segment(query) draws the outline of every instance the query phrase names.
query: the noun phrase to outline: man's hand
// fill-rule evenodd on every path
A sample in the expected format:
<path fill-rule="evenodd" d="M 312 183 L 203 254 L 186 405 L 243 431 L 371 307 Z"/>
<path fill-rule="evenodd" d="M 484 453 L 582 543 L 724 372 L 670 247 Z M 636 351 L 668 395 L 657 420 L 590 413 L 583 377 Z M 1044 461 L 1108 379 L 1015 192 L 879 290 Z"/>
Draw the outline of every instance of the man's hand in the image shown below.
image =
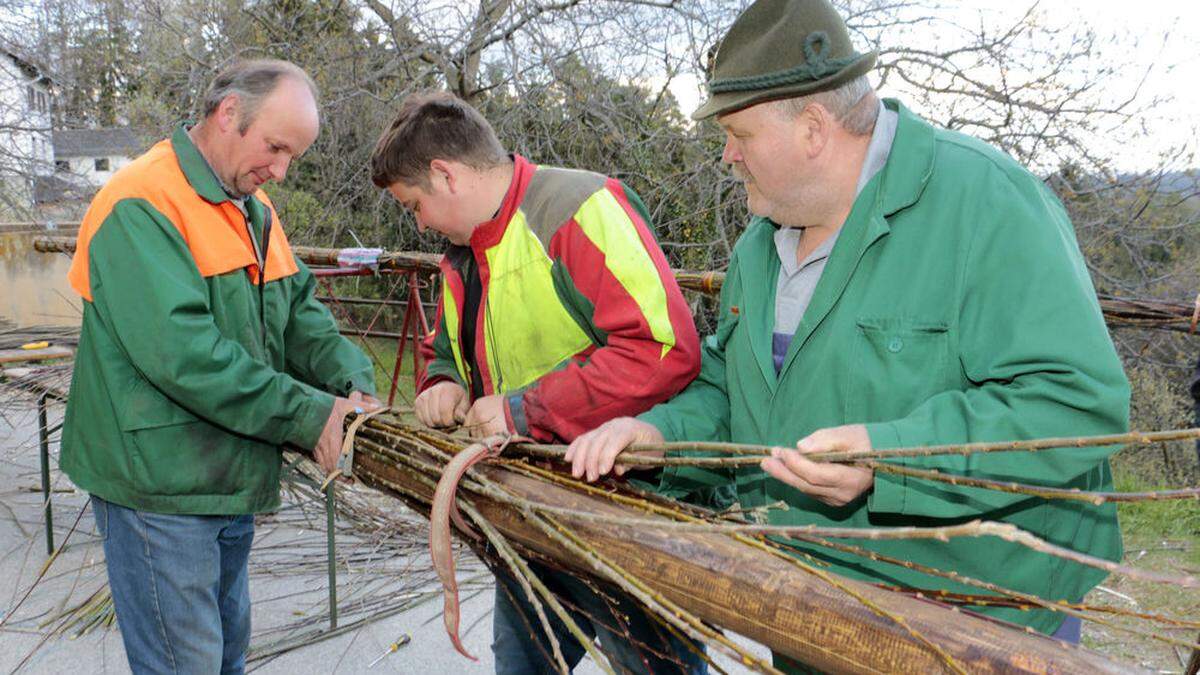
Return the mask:
<path fill-rule="evenodd" d="M 348 399 L 363 408 L 363 412 L 370 412 L 382 408 L 383 403 L 373 396 L 365 394 L 359 391 L 352 391 L 348 397 Z"/>
<path fill-rule="evenodd" d="M 761 463 L 762 469 L 775 478 L 826 504 L 837 507 L 843 506 L 857 499 L 873 487 L 874 472 L 870 469 L 839 464 L 816 462 L 806 459 L 803 455 L 824 451 L 868 452 L 872 449 L 866 427 L 860 424 L 820 429 L 797 442 L 797 451 L 776 448 L 772 450 L 772 456 Z"/>
<path fill-rule="evenodd" d="M 415 399 L 414 406 L 416 416 L 421 423 L 430 427 L 448 427 L 464 421 L 468 412 L 469 402 L 467 392 L 464 387 L 456 382 L 447 380 L 435 384 L 424 391 Z"/>
<path fill-rule="evenodd" d="M 348 414 L 368 412 L 382 408 L 381 403 L 372 396 L 354 390 L 347 398 L 337 397 L 313 452 L 314 458 L 328 475 L 336 469 L 344 438 L 344 419 Z"/>
<path fill-rule="evenodd" d="M 336 468 L 343 441 L 343 429 L 344 419 L 347 414 L 364 409 L 362 401 L 356 402 L 348 398 L 337 397 L 330 412 L 317 443 L 313 450 L 314 458 L 326 473 L 332 473 Z"/>
<path fill-rule="evenodd" d="M 505 395 L 492 395 L 477 399 L 466 414 L 463 424 L 472 438 L 483 438 L 508 431 L 505 409 Z"/>
<path fill-rule="evenodd" d="M 664 439 L 660 431 L 654 426 L 631 417 L 615 418 L 576 438 L 570 445 L 565 455 L 565 460 L 571 463 L 573 477 L 580 478 L 586 474 L 587 481 L 593 482 L 613 470 L 616 475 L 622 475 L 629 469 L 628 465 L 615 465 L 615 458 L 630 445 L 636 443 L 662 443 Z M 661 452 L 647 453 L 647 456 L 663 456 Z"/>

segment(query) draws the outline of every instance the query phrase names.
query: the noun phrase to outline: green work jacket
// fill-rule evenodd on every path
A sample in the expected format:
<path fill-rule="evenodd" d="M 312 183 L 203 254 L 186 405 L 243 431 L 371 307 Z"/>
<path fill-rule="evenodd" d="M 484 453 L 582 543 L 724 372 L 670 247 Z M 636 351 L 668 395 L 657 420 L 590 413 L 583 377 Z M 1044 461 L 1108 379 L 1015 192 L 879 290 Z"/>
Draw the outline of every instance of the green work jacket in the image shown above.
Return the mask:
<path fill-rule="evenodd" d="M 69 280 L 84 299 L 83 325 L 63 431 L 61 466 L 76 485 L 109 501 L 135 509 L 176 514 L 246 514 L 274 509 L 279 505 L 280 445 L 313 448 L 331 409 L 334 395 L 356 390 L 374 394 L 372 367 L 362 352 L 341 336 L 328 310 L 314 299 L 314 277 L 292 254 L 271 204 L 262 191 L 247 200 L 248 220 L 229 198 L 182 128 L 116 174 L 94 199 L 82 224 Z M 264 225 L 271 227 L 264 274 L 260 273 L 254 241 L 263 242 Z"/>
<path fill-rule="evenodd" d="M 1130 389 L 1106 327 L 1068 216 L 1052 192 L 1008 156 L 965 135 L 932 127 L 890 99 L 885 105 L 899 113 L 898 129 L 886 166 L 862 189 L 846 221 L 777 377 L 772 358 L 775 292 L 779 263 L 770 220 L 755 218 L 735 246 L 722 294 L 717 332 L 703 341 L 701 375 L 682 394 L 642 415 L 671 441 L 705 440 L 788 446 L 819 428 L 865 422 L 874 449 L 1126 432 Z M 1114 561 L 1123 551 L 1114 506 L 1058 501 L 876 473 L 872 491 L 841 509 L 824 505 L 752 466 L 729 472 L 684 468 L 663 471 L 662 489 L 680 492 L 733 484 L 742 507 L 756 507 L 782 500 L 791 508 L 770 510 L 768 520 L 774 524 L 854 527 L 939 526 L 979 519 L 1009 523 L 1059 545 Z M 977 538 L 846 542 L 878 553 L 1054 599 L 1078 600 L 1106 575 L 993 537 Z M 1108 457 L 1115 447 L 903 459 L 904 466 L 1000 480 L 1093 490 L 1112 487 Z M 978 589 L 858 555 L 792 541 L 797 549 L 829 563 L 834 571 L 854 578 L 901 586 L 979 593 Z M 1062 621 L 1062 614 L 980 606 L 980 612 L 1052 633 Z"/>

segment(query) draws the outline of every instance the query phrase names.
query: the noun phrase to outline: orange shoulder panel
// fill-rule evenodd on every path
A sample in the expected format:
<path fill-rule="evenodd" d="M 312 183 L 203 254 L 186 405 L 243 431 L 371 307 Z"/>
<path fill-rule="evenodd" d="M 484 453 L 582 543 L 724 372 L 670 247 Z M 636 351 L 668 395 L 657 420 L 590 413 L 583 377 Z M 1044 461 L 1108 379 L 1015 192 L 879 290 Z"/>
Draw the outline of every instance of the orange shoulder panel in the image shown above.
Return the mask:
<path fill-rule="evenodd" d="M 81 224 L 68 279 L 73 289 L 88 301 L 92 300 L 89 275 L 88 252 L 90 241 L 118 203 L 127 199 L 144 199 L 176 227 L 187 244 L 200 274 L 207 278 L 244 267 L 256 282 L 258 269 L 243 215 L 231 202 L 211 204 L 196 193 L 184 175 L 169 139 L 159 142 L 147 152 L 117 172 L 93 199 Z M 271 244 L 268 253 L 266 281 L 272 281 L 296 273 L 298 269 L 274 208 L 261 190 L 255 195 L 269 208 L 272 216 Z"/>
<path fill-rule="evenodd" d="M 266 265 L 266 281 L 270 282 L 294 274 L 299 271 L 292 251 L 278 215 L 271 201 L 264 191 L 259 189 L 255 195 L 267 208 L 271 215 L 271 230 Z"/>

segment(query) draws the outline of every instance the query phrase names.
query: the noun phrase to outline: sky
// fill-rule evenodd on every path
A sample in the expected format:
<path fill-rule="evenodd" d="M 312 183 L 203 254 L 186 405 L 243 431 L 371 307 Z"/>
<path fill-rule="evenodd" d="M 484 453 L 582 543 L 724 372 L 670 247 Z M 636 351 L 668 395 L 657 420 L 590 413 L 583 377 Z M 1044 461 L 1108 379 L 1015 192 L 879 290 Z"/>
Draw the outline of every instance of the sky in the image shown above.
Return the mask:
<path fill-rule="evenodd" d="M 1046 0 L 1038 4 L 1038 9 L 1048 21 L 1068 26 L 1085 22 L 1102 38 L 1112 36 L 1122 41 L 1126 48 L 1109 56 L 1127 62 L 1126 75 L 1112 84 L 1113 97 L 1125 95 L 1137 88 L 1142 77 L 1140 96 L 1145 101 L 1160 98 L 1171 99 L 1147 112 L 1141 120 L 1150 132 L 1131 144 L 1119 128 L 1113 138 L 1096 138 L 1097 147 L 1113 158 L 1114 167 L 1119 170 L 1132 171 L 1158 166 L 1160 153 L 1183 144 L 1197 150 L 1197 134 L 1200 129 L 1200 1 L 1165 0 Z M 961 15 L 968 20 L 981 12 L 990 20 L 1002 21 L 1020 17 L 1033 3 L 1029 0 L 1003 2 L 996 0 L 951 0 L 946 11 Z M 670 87 L 685 113 L 691 113 L 705 97 L 700 88 L 695 75 L 678 78 Z M 1190 165 L 1200 165 L 1200 155 Z"/>

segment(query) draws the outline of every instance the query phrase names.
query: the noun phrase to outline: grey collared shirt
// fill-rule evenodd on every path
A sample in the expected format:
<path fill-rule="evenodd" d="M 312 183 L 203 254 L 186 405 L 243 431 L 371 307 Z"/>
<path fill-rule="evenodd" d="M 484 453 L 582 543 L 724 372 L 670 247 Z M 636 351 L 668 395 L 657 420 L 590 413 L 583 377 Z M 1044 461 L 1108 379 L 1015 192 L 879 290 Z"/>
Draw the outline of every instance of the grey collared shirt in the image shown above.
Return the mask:
<path fill-rule="evenodd" d="M 229 201 L 234 204 L 243 215 L 246 225 L 255 253 L 256 259 L 261 268 L 264 262 L 263 256 L 257 236 L 250 222 L 250 218 L 247 203 L 248 195 L 238 196 L 218 178 L 218 181 L 229 198 Z"/>
<path fill-rule="evenodd" d="M 823 242 L 802 261 L 797 261 L 796 254 L 802 234 L 801 229 L 780 227 L 774 235 L 774 239 L 781 266 L 777 281 L 773 343 L 772 348 L 776 373 L 780 371 L 793 336 L 807 308 L 840 232 L 840 229 Z M 856 188 L 856 195 L 885 166 L 896 132 L 898 114 L 886 108 L 881 100 L 880 111 L 868 147 Z"/>

